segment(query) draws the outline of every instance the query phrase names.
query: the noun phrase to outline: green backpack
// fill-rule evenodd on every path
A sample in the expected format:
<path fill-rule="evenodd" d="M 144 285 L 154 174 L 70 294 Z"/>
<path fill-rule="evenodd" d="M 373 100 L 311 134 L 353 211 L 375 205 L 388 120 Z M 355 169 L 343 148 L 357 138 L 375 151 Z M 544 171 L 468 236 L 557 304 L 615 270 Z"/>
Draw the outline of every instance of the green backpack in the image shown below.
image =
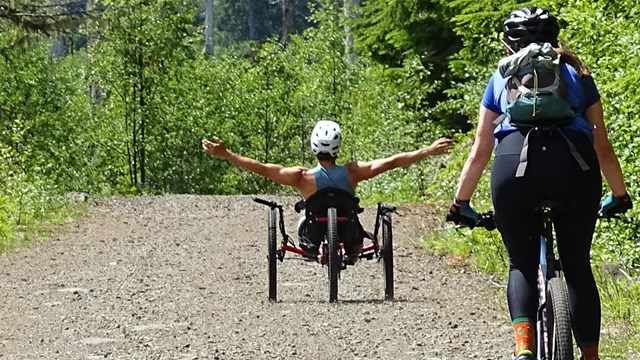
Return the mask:
<path fill-rule="evenodd" d="M 499 70 L 504 79 L 509 77 L 506 83 L 507 97 L 507 103 L 506 116 L 511 124 L 524 126 L 539 127 L 552 126 L 575 119 L 575 114 L 568 100 L 567 86 L 560 73 L 560 56 L 549 43 L 533 43 L 516 53 L 501 60 L 499 64 Z"/>
<path fill-rule="evenodd" d="M 560 72 L 560 56 L 549 43 L 533 43 L 500 61 L 498 67 L 501 75 L 506 78 L 507 106 L 505 114 L 496 119 L 496 123 L 500 122 L 506 117 L 510 123 L 516 126 L 526 126 L 531 128 L 525 137 L 518 167 L 515 176 L 520 177 L 524 176 L 528 162 L 527 157 L 530 133 L 540 128 L 552 127 L 575 119 L 575 114 L 568 100 L 568 93 L 566 83 Z M 554 130 L 564 137 L 567 142 L 570 151 L 582 170 L 587 171 L 589 167 L 575 147 L 561 129 L 556 127 Z"/>

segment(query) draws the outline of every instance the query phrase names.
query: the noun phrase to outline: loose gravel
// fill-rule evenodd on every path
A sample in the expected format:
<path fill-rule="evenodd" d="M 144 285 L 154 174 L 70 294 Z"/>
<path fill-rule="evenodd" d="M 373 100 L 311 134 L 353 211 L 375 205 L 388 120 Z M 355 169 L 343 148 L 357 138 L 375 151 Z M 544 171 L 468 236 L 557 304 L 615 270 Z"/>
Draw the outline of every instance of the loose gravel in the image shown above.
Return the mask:
<path fill-rule="evenodd" d="M 252 201 L 251 196 L 208 196 L 172 195 L 152 197 L 117 198 L 101 201 L 91 208 L 87 217 L 54 229 L 51 238 L 0 256 L 0 359 L 30 359 L 430 359 L 509 359 L 512 337 L 501 289 L 485 274 L 475 274 L 463 267 L 453 267 L 418 246 L 420 235 L 428 228 L 440 225 L 441 215 L 424 206 L 404 206 L 393 219 L 396 280 L 395 302 L 385 302 L 382 264 L 364 259 L 341 273 L 338 303 L 328 303 L 327 268 L 290 254 L 278 267 L 278 302 L 268 302 L 267 243 L 267 208 Z M 284 204 L 287 232 L 293 237 L 298 216 L 292 209 L 297 197 L 264 196 Z M 366 229 L 373 229 L 375 209 L 367 207 L 361 218 Z"/>

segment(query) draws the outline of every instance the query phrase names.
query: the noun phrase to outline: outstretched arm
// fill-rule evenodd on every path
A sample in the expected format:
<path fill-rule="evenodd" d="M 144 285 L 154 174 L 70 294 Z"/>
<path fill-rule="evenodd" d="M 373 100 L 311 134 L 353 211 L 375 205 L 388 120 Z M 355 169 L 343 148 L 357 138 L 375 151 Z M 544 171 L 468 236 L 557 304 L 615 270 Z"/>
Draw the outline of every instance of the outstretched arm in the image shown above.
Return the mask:
<path fill-rule="evenodd" d="M 430 155 L 437 155 L 447 153 L 453 143 L 451 139 L 442 138 L 437 140 L 429 146 L 415 151 L 396 154 L 389 157 L 366 162 L 352 162 L 347 165 L 352 183 L 355 186 L 358 182 L 372 178 L 386 171 L 400 167 L 404 167 L 420 161 Z"/>
<path fill-rule="evenodd" d="M 265 164 L 253 159 L 236 154 L 225 148 L 223 141 L 213 135 L 212 140 L 203 139 L 201 142 L 204 151 L 210 155 L 224 159 L 237 166 L 243 169 L 265 177 L 279 184 L 300 188 L 304 172 L 307 168 L 299 167 L 286 167 L 276 164 Z"/>

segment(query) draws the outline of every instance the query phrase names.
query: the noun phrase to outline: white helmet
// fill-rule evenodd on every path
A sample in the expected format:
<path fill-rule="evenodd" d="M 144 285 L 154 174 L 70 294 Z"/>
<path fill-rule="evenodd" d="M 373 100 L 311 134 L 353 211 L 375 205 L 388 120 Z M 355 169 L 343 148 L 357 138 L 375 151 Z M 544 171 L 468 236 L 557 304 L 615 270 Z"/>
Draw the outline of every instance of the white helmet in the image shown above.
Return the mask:
<path fill-rule="evenodd" d="M 335 122 L 327 120 L 319 120 L 315 126 L 311 134 L 311 148 L 314 154 L 317 155 L 321 153 L 327 153 L 333 157 L 337 157 L 340 147 L 342 139 L 342 136 L 339 125 Z"/>

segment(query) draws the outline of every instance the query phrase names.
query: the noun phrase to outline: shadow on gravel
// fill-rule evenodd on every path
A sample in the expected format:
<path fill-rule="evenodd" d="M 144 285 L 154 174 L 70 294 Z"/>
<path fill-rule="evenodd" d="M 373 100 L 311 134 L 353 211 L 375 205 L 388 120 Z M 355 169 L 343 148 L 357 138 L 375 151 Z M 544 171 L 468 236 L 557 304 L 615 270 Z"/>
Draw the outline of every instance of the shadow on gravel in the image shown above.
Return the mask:
<path fill-rule="evenodd" d="M 276 304 L 323 304 L 340 306 L 341 305 L 346 305 L 373 304 L 382 304 L 405 303 L 424 303 L 429 301 L 425 300 L 418 299 L 414 300 L 402 299 L 396 299 L 391 301 L 387 300 L 379 299 L 339 299 L 335 304 L 330 304 L 325 300 L 298 299 L 296 300 L 279 300 L 276 302 L 270 302 Z"/>

